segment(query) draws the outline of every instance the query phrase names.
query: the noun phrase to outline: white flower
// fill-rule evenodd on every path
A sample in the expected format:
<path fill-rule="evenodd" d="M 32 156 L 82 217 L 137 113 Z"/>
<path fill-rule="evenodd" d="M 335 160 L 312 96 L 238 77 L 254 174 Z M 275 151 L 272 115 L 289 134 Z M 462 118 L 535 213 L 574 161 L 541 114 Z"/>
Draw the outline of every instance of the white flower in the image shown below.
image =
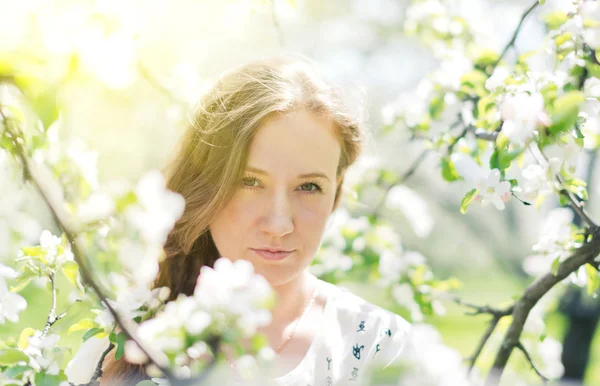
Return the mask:
<path fill-rule="evenodd" d="M 492 169 L 486 179 L 479 181 L 476 185 L 478 192 L 476 199 L 481 201 L 482 206 L 485 206 L 491 203 L 499 210 L 503 210 L 505 206 L 505 202 L 508 202 L 511 193 L 510 190 L 511 186 L 509 182 L 505 181 L 500 181 L 500 171 L 497 169 Z"/>
<path fill-rule="evenodd" d="M 579 12 L 584 19 L 589 19 L 600 23 L 600 6 L 596 2 L 592 1 L 584 1 L 579 8 Z M 594 49 L 600 49 L 600 28 L 596 27 L 589 27 L 585 29 L 583 35 L 585 43 Z"/>
<path fill-rule="evenodd" d="M 45 258 L 49 266 L 59 266 L 68 261 L 73 261 L 74 258 L 69 245 L 63 248 L 63 252 L 59 254 L 59 250 L 61 246 L 62 242 L 61 238 L 54 236 L 49 230 L 44 230 L 40 236 L 40 247 L 44 250 L 45 254 Z"/>
<path fill-rule="evenodd" d="M 520 92 L 513 96 L 508 96 L 502 103 L 500 108 L 501 116 L 504 121 L 502 127 L 502 132 L 513 144 L 521 145 L 533 137 L 533 134 L 539 121 L 545 121 L 544 110 L 544 101 L 542 95 L 537 92 L 531 95 L 524 92 Z"/>
<path fill-rule="evenodd" d="M 141 243 L 127 240 L 120 245 L 118 253 L 119 261 L 125 266 L 137 285 L 141 287 L 147 286 L 155 280 L 159 267 L 159 259 L 161 255 L 161 249 L 157 244 L 151 245 L 145 245 Z"/>
<path fill-rule="evenodd" d="M 4 278 L 6 277 L 13 279 L 17 277 L 17 273 L 9 267 L 0 264 L 0 325 L 5 323 L 6 320 L 15 323 L 19 321 L 19 313 L 27 308 L 27 302 L 21 295 L 10 292 Z"/>
<path fill-rule="evenodd" d="M 340 271 L 342 272 L 347 271 L 352 268 L 353 264 L 352 259 L 348 256 L 342 253 L 338 248 L 325 247 L 320 249 L 318 256 L 318 263 L 314 264 L 310 266 L 310 271 L 317 276 L 321 276 L 329 272 Z"/>
<path fill-rule="evenodd" d="M 498 88 L 504 86 L 504 82 L 510 74 L 508 70 L 503 66 L 499 66 L 494 69 L 492 76 L 488 78 L 485 84 L 485 88 L 490 91 L 494 91 Z"/>
<path fill-rule="evenodd" d="M 410 223 L 417 236 L 422 237 L 427 237 L 433 229 L 434 221 L 429 210 L 428 204 L 415 192 L 406 186 L 398 185 L 389 190 L 386 201 L 388 208 L 401 209 Z"/>
<path fill-rule="evenodd" d="M 58 363 L 60 363 L 62 359 L 60 350 L 58 353 L 54 350 L 60 338 L 60 335 L 52 334 L 42 338 L 42 331 L 36 330 L 33 335 L 28 338 L 28 346 L 23 351 L 30 359 L 30 366 L 38 371 L 43 370 L 47 373 L 53 375 L 57 375 L 60 370 Z"/>
<path fill-rule="evenodd" d="M 523 193 L 522 199 L 530 201 L 534 200 L 539 196 L 544 196 L 552 192 L 553 188 L 553 182 L 549 177 L 548 169 L 536 164 L 531 164 L 522 169 L 522 180 L 520 181 L 518 191 Z"/>
<path fill-rule="evenodd" d="M 265 278 L 255 274 L 251 263 L 244 260 L 237 260 L 232 263 L 228 258 L 220 258 L 215 262 L 214 269 L 206 266 L 202 267 L 194 293 L 195 300 L 209 312 L 218 310 L 237 318 L 238 324 L 245 334 L 250 335 L 255 334 L 258 328 L 267 325 L 271 322 L 271 315 L 269 311 L 263 308 L 265 304 L 272 296 L 271 288 Z"/>
<path fill-rule="evenodd" d="M 561 166 L 568 174 L 575 174 L 579 157 L 582 152 L 582 147 L 576 143 L 574 137 L 570 135 L 565 135 L 566 143 L 557 143 L 547 146 L 544 150 L 545 155 L 547 156 L 552 166 L 553 165 L 558 166 L 557 173 L 560 169 Z"/>
<path fill-rule="evenodd" d="M 84 148 L 84 144 L 78 140 L 72 142 L 68 148 L 67 154 L 73 163 L 78 166 L 84 178 L 93 189 L 96 189 L 98 185 L 97 170 L 97 165 L 98 151 L 86 151 Z"/>
<path fill-rule="evenodd" d="M 88 223 L 104 219 L 113 213 L 115 208 L 115 204 L 111 197 L 102 193 L 94 193 L 83 203 L 78 206 L 76 215 L 83 223 Z"/>
<path fill-rule="evenodd" d="M 68 378 L 68 381 L 76 385 L 89 383 L 100 360 L 103 353 L 108 347 L 110 343 L 108 337 L 100 338 L 92 337 L 86 341 L 84 341 L 74 356 L 67 365 L 64 371 Z"/>
<path fill-rule="evenodd" d="M 561 261 L 568 257 L 574 246 L 574 242 L 571 232 L 574 214 L 569 208 L 557 208 L 549 212 L 540 230 L 540 239 L 531 249 L 537 253 L 526 258 L 524 262 L 524 270 L 529 274 L 534 276 L 548 271 L 553 261 L 558 258 Z"/>
<path fill-rule="evenodd" d="M 185 201 L 182 196 L 174 192 L 165 189 L 165 181 L 163 175 L 158 171 L 154 170 L 147 173 L 141 178 L 135 190 L 139 204 L 128 208 L 126 212 L 126 216 L 130 223 L 140 230 L 141 234 L 148 243 L 163 245 L 176 220 L 180 218 L 184 211 Z"/>
<path fill-rule="evenodd" d="M 392 288 L 392 296 L 396 303 L 406 308 L 410 313 L 412 321 L 420 321 L 423 319 L 423 315 L 418 304 L 414 301 L 414 292 L 411 286 L 405 282 L 401 284 L 395 284 Z"/>

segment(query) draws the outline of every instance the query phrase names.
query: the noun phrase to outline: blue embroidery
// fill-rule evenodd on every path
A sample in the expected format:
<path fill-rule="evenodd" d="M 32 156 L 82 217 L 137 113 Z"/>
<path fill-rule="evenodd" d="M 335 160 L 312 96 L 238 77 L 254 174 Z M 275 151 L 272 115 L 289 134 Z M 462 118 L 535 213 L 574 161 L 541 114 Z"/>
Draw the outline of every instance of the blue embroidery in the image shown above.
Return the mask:
<path fill-rule="evenodd" d="M 374 357 L 376 353 L 380 351 L 380 344 L 377 344 L 376 347 L 376 351 L 373 356 Z"/>
<path fill-rule="evenodd" d="M 388 335 L 388 337 L 391 337 L 392 335 L 392 333 L 390 329 L 385 329 L 381 335 L 379 336 L 384 335 Z"/>
<path fill-rule="evenodd" d="M 328 370 L 330 370 L 330 364 L 332 360 L 332 358 L 331 360 L 328 356 L 326 359 L 328 363 Z"/>
<path fill-rule="evenodd" d="M 353 345 L 353 354 L 356 358 L 356 359 L 360 360 L 361 353 L 362 352 L 360 351 L 364 349 L 364 345 L 363 345 L 359 347 L 357 343 L 354 347 Z"/>
<path fill-rule="evenodd" d="M 358 332 L 362 332 L 360 331 L 364 332 L 365 324 L 364 326 L 365 321 L 361 321 L 360 325 L 359 326 L 360 329 L 356 331 Z"/>

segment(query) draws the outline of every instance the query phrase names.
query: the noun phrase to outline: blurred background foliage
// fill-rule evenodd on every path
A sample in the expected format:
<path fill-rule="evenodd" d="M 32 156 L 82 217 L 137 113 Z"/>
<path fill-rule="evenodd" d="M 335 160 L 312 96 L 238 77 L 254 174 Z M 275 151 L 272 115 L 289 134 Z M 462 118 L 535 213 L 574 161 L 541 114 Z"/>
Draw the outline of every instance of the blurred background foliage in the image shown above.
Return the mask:
<path fill-rule="evenodd" d="M 21 82 L 30 86 L 43 120 L 53 120 L 59 113 L 64 123 L 60 137 L 76 137 L 98 152 L 97 157 L 86 162 L 97 163 L 99 183 L 120 178 L 135 181 L 147 169 L 162 168 L 170 157 L 186 123 L 188 110 L 221 72 L 247 61 L 283 51 L 299 52 L 313 59 L 324 73 L 343 88 L 349 104 L 354 104 L 371 130 L 372 138 L 363 158 L 370 160 L 376 154 L 389 169 L 403 174 L 423 150 L 421 143 L 410 141 L 410 133 L 400 131 L 387 135 L 385 141 L 377 141 L 385 122 L 382 112 L 386 104 L 415 89 L 420 80 L 439 65 L 428 50 L 417 38 L 405 35 L 403 25 L 408 0 L 274 0 L 179 0 L 167 2 L 155 0 L 99 1 L 75 0 L 0 0 L 0 75 L 18 68 Z M 461 216 L 460 202 L 467 188 L 462 183 L 448 184 L 441 176 L 437 159 L 426 158 L 405 185 L 416 193 L 411 214 L 405 210 L 387 210 L 384 217 L 392 221 L 401 236 L 405 249 L 422 252 L 437 278 L 457 277 L 463 284 L 456 292 L 467 302 L 500 306 L 522 292 L 531 280 L 521 266 L 536 240 L 544 214 L 557 203 L 549 200 L 539 210 L 512 200 L 504 211 L 476 206 Z M 523 1 L 456 0 L 455 6 L 467 22 L 485 34 L 493 49 L 500 51 L 511 36 L 526 5 Z M 471 355 L 486 326 L 487 316 L 466 316 L 464 308 L 448 303 L 445 316 L 425 317 L 424 321 L 437 326 L 445 342 L 466 357 Z M 51 221 L 43 206 L 22 198 L 5 204 L 28 214 L 42 221 L 38 226 L 21 217 L 17 225 L 7 209 L 0 211 L 0 259 L 12 259 L 16 246 L 9 230 L 16 225 L 36 244 L 40 229 L 51 229 Z M 52 294 L 39 292 L 34 283 L 22 293 L 30 304 L 17 324 L 0 325 L 0 339 L 17 335 L 25 325 L 43 329 Z M 524 26 L 515 50 L 520 54 L 540 46 L 545 31 L 541 18 L 544 9 L 539 7 Z M 406 311 L 383 297 L 373 285 L 355 282 L 341 283 L 368 299 L 404 315 Z M 600 334 L 596 333 L 592 346 L 592 358 L 586 374 L 586 384 L 600 384 Z M 558 310 L 547 316 L 548 334 L 561 341 L 566 329 L 566 319 Z M 600 215 L 598 167 L 590 182 L 590 214 Z M 54 326 L 56 334 L 85 315 L 74 307 L 68 318 Z M 490 364 L 496 349 L 490 344 L 477 364 L 486 369 Z M 81 333 L 63 334 L 64 344 L 76 347 L 81 341 Z M 59 308 L 67 303 L 68 284 L 59 282 Z M 528 371 L 528 364 L 515 352 L 510 364 Z M 531 383 L 540 382 L 531 371 Z"/>

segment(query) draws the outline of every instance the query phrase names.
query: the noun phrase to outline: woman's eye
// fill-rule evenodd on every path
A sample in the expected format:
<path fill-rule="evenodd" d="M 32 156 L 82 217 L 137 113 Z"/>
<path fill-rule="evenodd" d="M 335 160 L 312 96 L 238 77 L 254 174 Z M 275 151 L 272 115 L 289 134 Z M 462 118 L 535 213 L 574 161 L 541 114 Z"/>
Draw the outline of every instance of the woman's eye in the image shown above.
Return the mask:
<path fill-rule="evenodd" d="M 321 190 L 320 186 L 314 183 L 306 183 L 301 185 L 301 190 L 309 192 L 316 192 Z"/>
<path fill-rule="evenodd" d="M 243 180 L 243 184 L 246 186 L 251 187 L 255 187 L 259 185 L 256 185 L 258 182 L 257 178 L 253 177 L 248 177 L 250 178 L 244 178 Z"/>

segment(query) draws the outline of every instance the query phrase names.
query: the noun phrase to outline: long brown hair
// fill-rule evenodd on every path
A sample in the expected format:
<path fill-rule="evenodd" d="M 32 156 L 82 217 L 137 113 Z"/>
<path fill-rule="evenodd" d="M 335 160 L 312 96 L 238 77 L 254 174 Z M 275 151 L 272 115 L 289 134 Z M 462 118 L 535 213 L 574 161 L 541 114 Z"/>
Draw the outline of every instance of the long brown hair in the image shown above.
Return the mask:
<path fill-rule="evenodd" d="M 202 99 L 193 114 L 175 158 L 166 170 L 167 188 L 182 195 L 186 203 L 184 213 L 168 236 L 164 249 L 166 257 L 161 263 L 155 287 L 170 287 L 170 301 L 180 294 L 192 295 L 201 266 L 212 266 L 219 255 L 208 228 L 213 218 L 231 198 L 238 188 L 245 168 L 251 141 L 263 122 L 273 114 L 305 109 L 332 119 L 337 129 L 341 152 L 336 175 L 342 179 L 336 190 L 334 209 L 338 206 L 341 196 L 344 172 L 356 160 L 361 148 L 362 132 L 356 115 L 347 112 L 339 90 L 326 83 L 307 60 L 295 55 L 287 55 L 254 62 L 225 73 Z M 117 362 L 110 360 L 106 366 L 103 378 L 113 381 L 119 380 L 138 381 L 145 378 L 141 366 L 127 365 L 123 359 Z"/>

